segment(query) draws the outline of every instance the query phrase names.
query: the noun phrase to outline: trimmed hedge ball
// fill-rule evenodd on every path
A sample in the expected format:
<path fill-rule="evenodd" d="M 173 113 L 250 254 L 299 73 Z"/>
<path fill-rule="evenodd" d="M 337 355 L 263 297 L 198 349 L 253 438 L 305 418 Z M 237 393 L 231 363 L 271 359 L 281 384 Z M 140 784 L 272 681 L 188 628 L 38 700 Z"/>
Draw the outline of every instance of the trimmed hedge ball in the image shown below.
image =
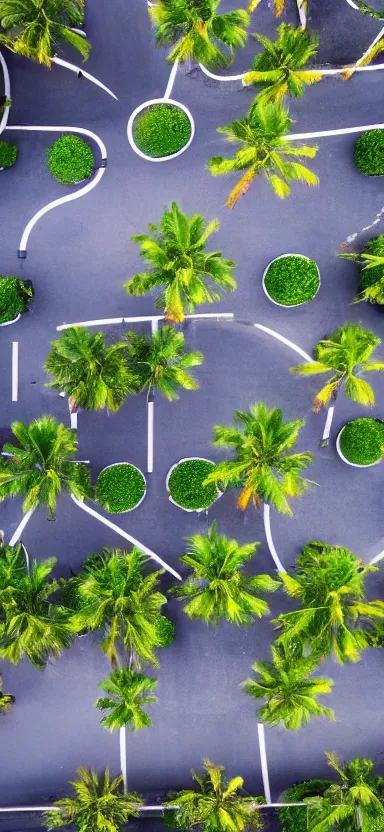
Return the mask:
<path fill-rule="evenodd" d="M 47 155 L 48 166 L 51 173 L 61 184 L 70 185 L 76 184 L 90 177 L 94 166 L 94 160 L 92 151 L 89 145 L 84 141 L 78 137 L 73 135 L 62 135 L 49 149 Z"/>
<path fill-rule="evenodd" d="M 142 152 L 151 157 L 156 158 L 172 155 L 183 148 L 187 143 L 191 135 L 191 125 L 188 117 L 182 110 L 170 104 L 160 103 L 151 106 L 139 113 L 133 124 L 133 137 L 136 145 Z"/>
<path fill-rule="evenodd" d="M 5 323 L 13 320 L 21 313 L 26 312 L 33 296 L 33 289 L 31 281 L 24 281 L 18 278 L 12 276 L 8 277 L 4 277 L 0 275 L 0 323 Z"/>
<path fill-rule="evenodd" d="M 99 475 L 96 486 L 96 499 L 100 506 L 112 513 L 118 513 L 130 510 L 136 507 L 143 498 L 146 488 L 146 484 L 144 476 L 136 467 L 128 463 L 120 463 L 104 469 Z"/>
<path fill-rule="evenodd" d="M 320 279 L 316 263 L 310 259 L 300 255 L 285 255 L 275 260 L 269 265 L 264 278 L 264 286 L 270 297 L 277 303 L 286 306 L 296 306 L 310 301 L 316 294 L 320 285 Z"/>
<path fill-rule="evenodd" d="M 357 465 L 370 465 L 380 460 L 384 454 L 384 424 L 378 420 L 370 417 L 363 417 L 346 423 L 340 434 L 340 449 L 344 457 L 350 462 Z"/>
<path fill-rule="evenodd" d="M 0 168 L 8 168 L 12 167 L 15 163 L 17 159 L 18 155 L 18 149 L 16 145 L 9 143 L 5 141 L 0 141 Z"/>
<path fill-rule="evenodd" d="M 169 491 L 173 500 L 180 506 L 187 509 L 194 510 L 208 508 L 217 498 L 218 494 L 216 486 L 214 483 L 203 486 L 203 483 L 215 466 L 213 462 L 197 459 L 181 461 L 173 470 L 169 478 L 168 485 Z"/>
<path fill-rule="evenodd" d="M 384 129 L 375 129 L 367 131 L 360 136 L 355 145 L 354 156 L 355 164 L 358 170 L 363 173 L 371 176 L 380 175 L 384 175 Z"/>

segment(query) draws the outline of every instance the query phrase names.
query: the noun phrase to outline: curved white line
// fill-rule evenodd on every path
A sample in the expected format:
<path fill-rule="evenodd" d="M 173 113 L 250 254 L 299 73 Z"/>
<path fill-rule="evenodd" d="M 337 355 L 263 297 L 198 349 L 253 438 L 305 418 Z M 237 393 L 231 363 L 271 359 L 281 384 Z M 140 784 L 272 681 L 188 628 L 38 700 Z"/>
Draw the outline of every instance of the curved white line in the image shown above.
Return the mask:
<path fill-rule="evenodd" d="M 95 77 L 89 73 L 84 70 L 84 69 L 57 57 L 53 57 L 51 61 L 56 64 L 62 66 L 71 70 L 77 73 L 81 72 L 82 76 L 83 76 L 99 87 L 105 91 L 116 100 L 118 100 L 117 96 L 105 85 Z"/>
<path fill-rule="evenodd" d="M 270 553 L 278 571 L 281 572 L 286 573 L 286 570 L 282 564 L 279 558 L 276 550 L 274 545 L 271 531 L 270 516 L 270 504 L 264 504 L 264 510 L 263 514 L 264 520 L 264 525 L 267 542 Z"/>
<path fill-rule="evenodd" d="M 31 219 L 24 230 L 21 239 L 19 249 L 19 257 L 23 259 L 26 257 L 26 249 L 30 233 L 36 223 L 43 216 L 49 211 L 58 206 L 77 199 L 83 196 L 94 188 L 100 181 L 105 171 L 107 156 L 107 150 L 105 145 L 98 135 L 88 129 L 69 126 L 38 126 L 8 125 L 6 129 L 11 130 L 56 132 L 77 133 L 93 139 L 100 149 L 102 159 L 101 164 L 95 175 L 90 182 L 74 193 L 61 197 L 51 202 L 38 211 Z"/>
<path fill-rule="evenodd" d="M 221 81 L 231 81 L 242 80 L 247 73 L 240 74 L 231 76 L 220 76 L 213 73 L 208 70 L 203 64 L 199 63 L 199 66 L 203 73 L 214 80 Z"/>
<path fill-rule="evenodd" d="M 34 512 L 36 508 L 32 508 L 25 514 L 19 524 L 11 538 L 8 545 L 12 547 L 18 542 L 23 531 Z"/>
<path fill-rule="evenodd" d="M 293 342 L 283 336 L 277 332 L 263 325 L 254 322 L 253 326 L 265 332 L 278 340 L 288 346 L 301 356 L 308 362 L 312 362 L 313 358 L 310 356 Z"/>
<path fill-rule="evenodd" d="M 130 115 L 127 125 L 127 135 L 128 141 L 131 147 L 136 154 L 145 160 L 155 163 L 159 163 L 169 161 L 179 156 L 187 150 L 193 140 L 195 132 L 195 123 L 192 114 L 184 104 L 173 99 L 164 97 L 149 100 L 139 105 Z M 138 114 L 145 108 L 158 103 L 165 103 L 172 104 L 186 114 L 190 122 L 191 128 L 191 134 L 187 143 L 178 151 L 167 156 L 159 157 L 151 157 L 140 150 L 134 141 L 133 132 L 133 124 Z M 171 73 L 166 92 L 167 92 L 172 73 Z"/>
<path fill-rule="evenodd" d="M 10 78 L 8 68 L 5 59 L 0 51 L 0 63 L 2 68 L 4 80 L 4 93 L 7 98 L 11 100 L 11 93 Z M 10 110 L 10 105 L 6 107 L 5 106 L 0 123 L 0 135 L 4 130 L 8 121 Z"/>
<path fill-rule="evenodd" d="M 352 70 L 356 72 L 372 71 L 384 69 L 384 63 L 362 67 L 357 65 L 359 62 L 355 65 L 347 66 L 336 68 L 330 68 L 312 67 L 307 71 L 313 71 L 325 76 L 329 75 L 329 76 L 341 74 Z M 242 81 L 249 71 L 238 75 L 230 76 L 220 76 L 210 72 L 201 64 L 198 65 L 204 73 L 211 78 L 218 81 L 235 81 L 240 80 Z M 384 27 L 378 36 L 369 48 L 359 60 L 363 60 L 365 56 L 380 38 L 384 36 Z M 250 85 L 243 82 L 243 86 L 248 86 Z"/>
<path fill-rule="evenodd" d="M 293 141 L 310 139 L 314 138 L 357 133 L 377 129 L 384 129 L 384 123 L 380 123 L 378 124 L 366 125 L 358 127 L 340 129 L 307 133 L 289 134 L 282 137 L 285 140 Z"/>

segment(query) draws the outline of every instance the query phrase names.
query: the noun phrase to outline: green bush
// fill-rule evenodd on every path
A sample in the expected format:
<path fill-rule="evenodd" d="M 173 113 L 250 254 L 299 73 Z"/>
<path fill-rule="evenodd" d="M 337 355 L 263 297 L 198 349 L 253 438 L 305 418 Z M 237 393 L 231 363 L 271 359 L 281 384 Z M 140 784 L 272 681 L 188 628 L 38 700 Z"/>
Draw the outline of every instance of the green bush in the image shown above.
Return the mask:
<path fill-rule="evenodd" d="M 128 463 L 121 463 L 105 469 L 99 475 L 96 486 L 96 498 L 98 503 L 104 508 L 112 513 L 119 513 L 136 507 L 142 498 L 145 492 L 145 479 L 142 473 L 132 465 Z"/>
<path fill-rule="evenodd" d="M 363 417 L 349 422 L 345 425 L 340 436 L 340 450 L 347 460 L 358 465 L 369 465 L 379 460 L 384 455 L 384 423 L 370 417 Z"/>
<path fill-rule="evenodd" d="M 217 497 L 217 490 L 215 484 L 209 484 L 204 486 L 203 483 L 214 467 L 214 463 L 208 461 L 196 459 L 191 459 L 178 464 L 171 473 L 168 484 L 170 493 L 174 501 L 179 505 L 184 508 L 197 510 L 198 509 L 206 508 L 212 504 Z"/>
<path fill-rule="evenodd" d="M 325 780 L 316 779 L 310 781 L 300 782 L 289 789 L 283 794 L 282 802 L 292 803 L 301 802 L 310 797 L 318 796 L 322 796 L 331 783 Z M 303 807 L 283 807 L 278 810 L 278 814 L 282 832 L 307 832 L 307 810 Z"/>
<path fill-rule="evenodd" d="M 265 288 L 272 299 L 278 303 L 289 306 L 305 303 L 312 299 L 318 290 L 320 281 L 317 267 L 313 260 L 297 255 L 287 255 L 272 262 L 268 268 L 264 281 Z"/>
<path fill-rule="evenodd" d="M 185 146 L 191 136 L 191 124 L 186 114 L 178 108 L 169 104 L 154 104 L 138 115 L 134 122 L 133 129 L 133 138 L 138 148 L 148 156 L 155 158 L 172 155 Z"/>
<path fill-rule="evenodd" d="M 7 168 L 12 167 L 15 163 L 17 159 L 18 155 L 18 149 L 16 145 L 9 143 L 5 141 L 0 141 L 0 168 Z"/>
<path fill-rule="evenodd" d="M 89 145 L 84 141 L 78 137 L 73 135 L 62 135 L 49 149 L 47 155 L 49 170 L 56 179 L 63 184 L 68 185 L 72 185 L 90 177 L 94 164 L 94 160 L 92 151 Z"/>
<path fill-rule="evenodd" d="M 20 313 L 27 311 L 30 302 L 33 296 L 33 289 L 31 281 L 24 281 L 15 277 L 6 277 L 0 276 L 0 323 L 4 323 L 13 320 Z"/>
<path fill-rule="evenodd" d="M 377 265 L 361 271 L 360 278 L 360 290 L 365 291 L 363 290 L 382 280 L 384 277 L 384 266 Z M 367 242 L 364 248 L 364 253 L 376 256 L 384 256 L 384 235 L 380 235 Z M 381 302 L 384 303 L 384 296 Z"/>
<path fill-rule="evenodd" d="M 367 131 L 360 136 L 355 145 L 354 156 L 355 164 L 358 170 L 363 173 L 371 176 L 384 174 L 384 129 L 375 129 Z"/>
<path fill-rule="evenodd" d="M 176 635 L 176 631 L 174 626 L 171 620 L 166 616 L 160 615 L 158 619 L 156 624 L 159 640 L 160 641 L 159 646 L 164 647 L 168 646 L 173 643 Z"/>

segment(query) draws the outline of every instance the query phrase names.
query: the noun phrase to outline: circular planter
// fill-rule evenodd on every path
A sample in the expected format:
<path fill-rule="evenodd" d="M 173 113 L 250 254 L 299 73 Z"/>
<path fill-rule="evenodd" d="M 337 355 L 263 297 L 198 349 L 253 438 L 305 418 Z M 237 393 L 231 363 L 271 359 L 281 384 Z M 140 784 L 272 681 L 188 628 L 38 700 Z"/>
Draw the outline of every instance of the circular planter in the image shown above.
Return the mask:
<path fill-rule="evenodd" d="M 127 128 L 127 135 L 129 143 L 136 154 L 147 161 L 154 162 L 164 162 L 175 158 L 185 152 L 190 145 L 194 137 L 195 129 L 195 124 L 191 112 L 181 103 L 170 98 L 159 98 L 149 100 L 140 105 L 134 110 L 129 118 Z M 160 157 L 152 157 L 143 152 L 136 144 L 133 135 L 133 126 L 136 118 L 141 112 L 155 104 L 167 104 L 172 105 L 185 113 L 190 123 L 191 131 L 190 137 L 184 146 L 173 154 Z"/>
<path fill-rule="evenodd" d="M 303 255 L 295 253 L 286 253 L 275 258 L 271 261 L 263 272 L 262 281 L 263 290 L 268 299 L 274 304 L 282 308 L 292 309 L 306 304 L 316 296 L 320 288 L 321 282 L 320 273 L 317 264 L 309 258 Z M 273 299 L 266 288 L 265 282 L 268 271 L 271 265 L 275 262 L 288 257 L 297 257 L 312 263 L 316 266 L 317 273 L 319 281 L 318 288 L 312 297 L 297 304 L 283 304 Z"/>
<path fill-rule="evenodd" d="M 97 501 L 100 506 L 110 513 L 115 514 L 119 514 L 128 513 L 133 510 L 137 508 L 143 501 L 146 495 L 146 480 L 144 474 L 136 466 L 131 463 L 125 462 L 120 462 L 109 465 L 102 469 L 98 477 L 98 482 L 101 476 L 106 470 L 119 466 L 125 465 L 134 470 L 138 472 L 142 478 L 144 485 L 144 492 L 142 496 L 136 504 L 127 509 L 125 509 L 114 511 L 108 508 L 104 505 L 101 502 Z M 96 485 L 96 494 L 97 492 L 97 483 Z"/>
<path fill-rule="evenodd" d="M 375 177 L 384 176 L 384 128 L 374 128 L 365 132 L 358 138 L 354 148 L 354 161 L 356 169 L 362 174 L 369 177 Z M 380 160 L 379 170 L 368 169 L 378 164 L 378 160 Z"/>
<path fill-rule="evenodd" d="M 186 458 L 183 458 L 173 465 L 168 472 L 166 479 L 166 487 L 169 494 L 169 499 L 173 504 L 177 506 L 181 509 L 189 513 L 206 511 L 221 496 L 222 496 L 222 492 L 216 487 L 217 496 L 213 499 L 211 503 L 207 506 L 192 508 L 188 508 L 183 506 L 179 503 L 172 497 L 169 485 L 170 478 L 174 470 L 180 466 L 183 463 L 190 461 L 201 461 L 209 463 L 213 465 L 215 464 L 212 461 L 205 458 L 197 457 L 190 457 Z"/>
<path fill-rule="evenodd" d="M 77 135 L 66 133 L 59 137 L 48 150 L 47 155 L 47 160 L 48 168 L 51 174 L 58 182 L 66 187 L 74 187 L 90 179 L 94 170 L 95 163 L 92 149 L 89 144 Z"/>
<path fill-rule="evenodd" d="M 18 313 L 16 317 L 13 319 L 12 320 L 0 323 L 0 327 L 2 327 L 14 324 L 15 323 L 20 319 L 21 315 L 21 313 Z"/>
<path fill-rule="evenodd" d="M 373 419 L 372 417 L 361 417 L 361 419 L 351 420 L 349 423 L 348 421 L 339 432 L 337 436 L 336 443 L 336 449 L 338 454 L 344 463 L 352 467 L 365 468 L 372 467 L 379 464 L 382 460 L 383 456 L 370 463 L 365 464 L 361 464 L 354 462 L 350 461 L 343 453 L 341 449 L 341 435 L 348 425 L 352 424 L 358 421 L 366 420 L 370 422 L 376 422 L 383 425 L 383 435 L 384 433 L 384 423 L 377 419 Z"/>

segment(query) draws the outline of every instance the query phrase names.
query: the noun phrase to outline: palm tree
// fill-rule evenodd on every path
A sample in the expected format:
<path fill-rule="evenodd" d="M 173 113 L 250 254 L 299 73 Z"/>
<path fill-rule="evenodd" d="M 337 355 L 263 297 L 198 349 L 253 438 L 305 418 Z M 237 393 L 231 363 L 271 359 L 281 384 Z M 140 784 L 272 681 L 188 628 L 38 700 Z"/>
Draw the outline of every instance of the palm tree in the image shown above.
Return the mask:
<path fill-rule="evenodd" d="M 272 3 L 271 3 L 275 17 L 280 17 L 283 12 L 285 8 L 285 0 L 272 0 Z M 262 0 L 249 0 L 248 6 L 248 10 L 251 14 L 257 8 L 261 1 Z"/>
<path fill-rule="evenodd" d="M 333 682 L 330 678 L 322 677 L 313 678 L 310 674 L 316 669 L 316 660 L 309 658 L 300 657 L 287 651 L 281 646 L 271 646 L 272 661 L 258 661 L 251 667 L 257 672 L 257 681 L 250 679 L 243 683 L 244 692 L 258 699 L 267 699 L 266 704 L 256 710 L 257 715 L 267 724 L 273 727 L 282 723 L 288 730 L 295 730 L 308 723 L 313 716 L 322 716 L 335 721 L 334 711 L 318 703 L 318 696 L 331 693 Z"/>
<path fill-rule="evenodd" d="M 235 264 L 232 260 L 225 260 L 218 251 L 205 253 L 205 244 L 210 235 L 219 228 L 219 222 L 216 218 L 209 223 L 199 214 L 189 217 L 181 212 L 177 204 L 173 202 L 170 210 L 166 209 L 161 219 L 159 229 L 154 225 L 150 225 L 150 234 L 137 235 L 131 238 L 140 244 L 141 254 L 152 267 L 150 271 L 137 274 L 123 285 L 128 294 L 136 296 L 161 288 L 161 293 L 155 303 L 155 308 L 164 309 L 167 319 L 178 323 L 182 322 L 187 311 L 193 312 L 197 304 L 212 303 L 220 299 L 220 295 L 210 287 L 211 282 L 225 291 L 233 291 L 237 285 L 232 275 Z"/>
<path fill-rule="evenodd" d="M 101 725 L 111 731 L 127 726 L 131 730 L 138 730 L 152 725 L 151 719 L 143 708 L 145 705 L 157 702 L 156 698 L 152 695 L 157 685 L 157 680 L 128 667 L 123 667 L 113 671 L 108 678 L 99 684 L 100 689 L 107 693 L 108 697 L 98 699 L 95 706 L 102 711 L 110 711 L 110 713 L 104 716 L 101 721 Z"/>
<path fill-rule="evenodd" d="M 360 278 L 360 292 L 354 302 L 368 301 L 368 302 L 380 305 L 384 305 L 384 235 L 381 235 L 368 241 L 363 252 L 359 254 L 355 253 L 342 253 L 338 255 L 339 257 L 352 260 L 358 263 L 362 268 Z"/>
<path fill-rule="evenodd" d="M 43 823 L 48 830 L 64 826 L 73 826 L 80 832 L 120 832 L 130 818 L 138 816 L 138 807 L 143 804 L 142 798 L 136 793 L 123 793 L 121 775 L 111 781 L 109 769 L 105 769 L 102 776 L 91 770 L 78 768 L 79 781 L 69 781 L 74 791 L 74 796 L 55 801 L 54 805 L 61 811 L 47 810 L 43 816 Z"/>
<path fill-rule="evenodd" d="M 273 42 L 265 36 L 258 34 L 253 35 L 263 47 L 264 51 L 256 55 L 252 64 L 252 70 L 245 75 L 242 81 L 246 84 L 251 84 L 262 88 L 249 111 L 250 117 L 254 113 L 255 107 L 261 101 L 266 102 L 270 101 L 280 104 L 287 93 L 301 99 L 305 87 L 322 80 L 322 72 L 311 70 L 302 70 L 312 57 L 317 54 L 319 43 L 319 38 L 305 30 L 283 23 L 277 29 L 277 39 Z"/>
<path fill-rule="evenodd" d="M 136 548 L 129 552 L 104 548 L 102 552 L 87 559 L 83 565 L 83 570 L 78 576 L 71 578 L 69 582 L 74 600 L 73 626 L 76 632 L 92 631 L 104 628 L 104 637 L 101 646 L 112 664 L 119 664 L 117 644 L 120 640 L 131 658 L 139 668 L 141 659 L 159 666 L 154 650 L 162 645 L 161 629 L 162 621 L 161 608 L 166 602 L 166 597 L 156 590 L 162 570 L 155 571 L 147 575 L 143 576 L 144 555 Z"/>
<path fill-rule="evenodd" d="M 274 506 L 281 512 L 293 516 L 287 498 L 302 495 L 310 483 L 298 473 L 305 469 L 314 456 L 308 452 L 290 454 L 286 453 L 294 444 L 305 421 L 302 419 L 284 423 L 282 411 L 278 408 L 270 410 L 263 402 L 250 406 L 249 412 L 234 411 L 234 420 L 240 426 L 217 426 L 213 428 L 214 438 L 213 445 L 233 448 L 235 455 L 234 459 L 217 464 L 211 474 L 207 477 L 206 482 L 215 482 L 224 487 L 241 486 L 242 490 L 237 502 L 239 508 L 244 511 L 251 499 L 258 508 L 263 502 Z"/>
<path fill-rule="evenodd" d="M 310 375 L 326 373 L 332 373 L 331 377 L 315 396 L 312 409 L 316 413 L 331 400 L 335 401 L 342 386 L 344 386 L 345 394 L 354 401 L 366 406 L 372 406 L 375 402 L 374 392 L 369 383 L 360 377 L 364 373 L 372 371 L 384 372 L 384 361 L 370 361 L 376 347 L 380 345 L 381 339 L 368 330 L 354 323 L 346 323 L 327 338 L 319 341 L 314 350 L 314 356 L 316 360 L 312 363 L 301 364 L 290 368 L 290 372 L 301 375 Z M 328 437 L 323 437 L 322 445 L 328 444 Z"/>
<path fill-rule="evenodd" d="M 179 398 L 176 391 L 178 386 L 190 390 L 199 389 L 199 384 L 185 368 L 202 365 L 204 358 L 203 354 L 197 351 L 186 353 L 184 349 L 184 336 L 182 332 L 178 332 L 171 326 L 165 326 L 152 334 L 151 338 L 131 332 L 127 333 L 128 349 L 128 365 L 130 373 L 136 380 L 136 393 L 148 387 L 148 400 L 157 388 L 168 400 L 173 401 Z"/>
<path fill-rule="evenodd" d="M 124 402 L 128 393 L 134 391 L 134 382 L 129 373 L 125 358 L 126 346 L 123 342 L 108 346 L 101 331 L 94 335 L 81 326 L 66 329 L 61 338 L 52 342 L 53 349 L 49 352 L 45 365 L 47 372 L 54 376 L 54 380 L 45 385 L 66 393 L 69 401 L 70 412 L 76 412 L 79 407 L 89 410 L 101 409 L 107 406 L 110 411 L 117 411 Z"/>
<path fill-rule="evenodd" d="M 274 622 L 281 631 L 277 643 L 287 647 L 301 645 L 303 649 L 308 647 L 317 659 L 322 659 L 332 654 L 340 664 L 356 662 L 360 659 L 360 651 L 370 645 L 370 628 L 376 620 L 384 618 L 384 601 L 367 601 L 364 586 L 366 575 L 377 570 L 375 565 L 363 566 L 361 560 L 348 550 L 339 546 L 333 546 L 320 542 L 311 541 L 303 549 L 297 561 L 297 566 L 294 575 L 280 574 L 287 595 L 300 603 L 300 609 L 294 612 L 282 613 Z"/>
<path fill-rule="evenodd" d="M 59 41 L 63 41 L 78 50 L 84 59 L 87 58 L 91 47 L 86 38 L 75 31 L 70 27 L 78 27 L 83 22 L 84 12 L 84 0 L 0 0 L 0 24 L 4 32 L 0 37 L 0 42 L 14 52 L 50 67 Z"/>
<path fill-rule="evenodd" d="M 161 46 L 176 45 L 166 59 L 170 62 L 191 60 L 210 66 L 227 66 L 233 57 L 235 49 L 243 47 L 248 39 L 246 30 L 250 21 L 249 13 L 242 9 L 235 10 L 225 14 L 216 14 L 221 0 L 160 0 L 149 8 L 149 13 L 155 28 L 156 45 Z M 223 52 L 219 44 L 225 47 L 227 51 Z"/>
<path fill-rule="evenodd" d="M 293 146 L 287 137 L 290 127 L 294 122 L 288 115 L 288 111 L 274 103 L 259 102 L 253 109 L 251 116 L 236 120 L 225 126 L 217 128 L 219 132 L 225 134 L 228 142 L 240 144 L 240 148 L 232 159 L 219 156 L 212 157 L 207 163 L 207 167 L 214 176 L 220 175 L 235 171 L 246 171 L 232 190 L 226 202 L 227 208 L 233 208 L 241 195 L 246 193 L 255 177 L 263 174 L 277 196 L 283 199 L 290 194 L 289 182 L 300 181 L 310 185 L 318 185 L 318 177 L 301 163 L 292 160 L 296 157 L 304 157 L 315 158 L 317 147 L 302 146 L 298 148 Z"/>
<path fill-rule="evenodd" d="M 373 761 L 365 758 L 356 758 L 347 763 L 342 764 L 339 757 L 332 753 L 326 753 L 329 764 L 338 774 L 341 782 L 331 784 L 321 797 L 308 798 L 308 832 L 330 832 L 335 829 L 339 832 L 373 832 L 379 828 L 378 824 L 381 819 L 381 829 L 384 823 L 384 778 L 375 774 Z"/>
<path fill-rule="evenodd" d="M 189 545 L 187 554 L 180 558 L 181 562 L 192 568 L 193 572 L 181 586 L 173 587 L 170 591 L 178 597 L 187 601 L 184 610 L 191 619 L 199 618 L 214 624 L 223 619 L 238 625 L 249 625 L 258 617 L 268 614 L 269 608 L 266 602 L 258 597 L 259 592 L 274 591 L 280 586 L 279 582 L 266 575 L 249 576 L 244 571 L 244 563 L 254 555 L 258 544 L 252 543 L 240 546 L 236 540 L 230 540 L 225 536 L 217 534 L 216 523 L 213 523 L 206 536 L 198 534 L 186 539 Z"/>
<path fill-rule="evenodd" d="M 228 782 L 225 778 L 223 766 L 216 766 L 206 758 L 203 762 L 204 773 L 191 772 L 192 777 L 197 785 L 196 789 L 183 790 L 174 795 L 172 800 L 167 801 L 164 805 L 170 807 L 178 807 L 174 813 L 176 823 L 178 828 L 189 829 L 201 824 L 203 832 L 241 832 L 246 828 L 255 830 L 263 827 L 256 804 L 264 801 L 259 798 L 242 796 L 239 792 L 243 786 L 243 778 L 235 777 Z"/>
<path fill-rule="evenodd" d="M 9 497 L 20 495 L 25 497 L 23 505 L 24 512 L 34 509 L 40 504 L 45 504 L 48 509 L 48 519 L 54 520 L 57 497 L 62 489 L 66 489 L 79 499 L 92 494 L 90 473 L 86 466 L 73 460 L 73 456 L 77 451 L 77 440 L 75 432 L 49 416 L 44 416 L 26 426 L 21 422 L 12 422 L 11 429 L 19 443 L 19 447 L 7 442 L 3 447 L 4 457 L 0 458 L 0 502 Z"/>
<path fill-rule="evenodd" d="M 2 686 L 2 681 L 0 676 L 0 713 L 8 713 L 11 709 L 12 706 L 15 702 L 15 697 L 11 694 L 7 694 L 3 693 Z"/>

